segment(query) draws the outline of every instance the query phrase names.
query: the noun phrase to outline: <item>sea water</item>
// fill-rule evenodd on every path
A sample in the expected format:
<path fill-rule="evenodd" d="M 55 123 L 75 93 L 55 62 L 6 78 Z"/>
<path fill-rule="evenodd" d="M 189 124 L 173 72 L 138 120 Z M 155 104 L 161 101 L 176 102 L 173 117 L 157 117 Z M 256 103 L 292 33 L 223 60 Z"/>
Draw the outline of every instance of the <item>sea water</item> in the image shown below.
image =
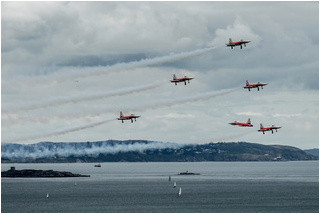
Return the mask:
<path fill-rule="evenodd" d="M 81 213 L 85 212 L 96 213 L 146 213 L 156 212 L 161 213 L 199 213 L 203 212 L 210 213 L 252 212 L 257 213 L 278 212 L 293 212 L 297 213 L 306 212 L 319 212 L 319 161 L 298 161 L 296 162 L 218 162 L 138 163 L 123 162 L 119 163 L 101 163 L 101 167 L 94 167 L 94 163 L 33 164 L 2 164 L 2 171 L 8 170 L 11 166 L 15 166 L 17 170 L 26 169 L 35 169 L 65 171 L 88 175 L 91 177 L 63 178 L 1 178 L 1 212 L 6 213 L 32 212 L 41 213 L 45 212 L 54 213 Z M 178 173 L 187 171 L 201 174 L 199 175 L 178 175 Z M 182 192 L 181 196 L 177 195 L 181 187 Z M 175 189 L 173 185 L 175 181 L 177 185 Z"/>

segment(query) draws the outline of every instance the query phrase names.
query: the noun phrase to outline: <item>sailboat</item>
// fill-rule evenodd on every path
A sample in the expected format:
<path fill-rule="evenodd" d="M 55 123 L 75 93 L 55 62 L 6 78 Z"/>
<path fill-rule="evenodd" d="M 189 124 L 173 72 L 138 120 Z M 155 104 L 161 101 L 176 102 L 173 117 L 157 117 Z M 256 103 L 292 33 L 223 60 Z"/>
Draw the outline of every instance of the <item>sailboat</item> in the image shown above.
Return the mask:
<path fill-rule="evenodd" d="M 49 197 L 49 193 L 47 193 L 46 198 L 47 200 Z"/>
<path fill-rule="evenodd" d="M 178 195 L 181 196 L 181 187 L 180 187 Z"/>
<path fill-rule="evenodd" d="M 173 188 L 176 188 L 176 182 L 174 182 Z"/>

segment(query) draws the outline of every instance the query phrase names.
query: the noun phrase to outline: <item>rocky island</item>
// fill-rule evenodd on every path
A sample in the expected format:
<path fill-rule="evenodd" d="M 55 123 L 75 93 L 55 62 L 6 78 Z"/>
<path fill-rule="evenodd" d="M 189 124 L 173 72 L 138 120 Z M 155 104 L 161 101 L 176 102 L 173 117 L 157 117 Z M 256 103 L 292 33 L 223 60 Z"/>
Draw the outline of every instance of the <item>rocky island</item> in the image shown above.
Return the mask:
<path fill-rule="evenodd" d="M 38 170 L 32 169 L 16 170 L 15 167 L 11 167 L 11 169 L 10 170 L 1 172 L 1 177 L 41 177 L 45 178 L 52 177 L 50 178 L 57 177 L 90 177 L 90 175 L 72 174 L 74 173 L 69 172 L 61 171 L 63 172 L 51 170 Z"/>
<path fill-rule="evenodd" d="M 196 173 L 190 172 L 187 170 L 186 172 L 182 172 L 177 175 L 200 175 L 200 173 Z"/>

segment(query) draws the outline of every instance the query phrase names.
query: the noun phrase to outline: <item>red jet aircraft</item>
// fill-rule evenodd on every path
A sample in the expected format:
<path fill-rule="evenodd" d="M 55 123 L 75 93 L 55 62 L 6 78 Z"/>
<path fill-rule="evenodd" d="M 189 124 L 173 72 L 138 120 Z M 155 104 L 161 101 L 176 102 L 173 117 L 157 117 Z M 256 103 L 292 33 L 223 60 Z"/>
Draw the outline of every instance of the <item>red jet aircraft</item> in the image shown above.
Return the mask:
<path fill-rule="evenodd" d="M 254 84 L 249 84 L 248 79 L 246 82 L 246 86 L 243 88 L 247 89 L 246 88 L 250 91 L 251 88 L 257 88 L 259 92 L 259 88 L 260 86 L 262 90 L 263 88 L 263 86 L 268 85 L 266 83 L 262 83 L 258 82 Z"/>
<path fill-rule="evenodd" d="M 190 78 L 186 76 L 185 76 L 181 78 L 176 78 L 176 76 L 177 75 L 173 74 L 173 80 L 171 80 L 172 83 L 176 83 L 174 84 L 177 85 L 177 83 L 182 82 L 184 82 L 186 86 L 186 84 L 187 80 L 189 84 L 191 82 L 189 81 L 195 78 Z"/>
<path fill-rule="evenodd" d="M 261 132 L 262 131 L 264 135 L 265 133 L 265 131 L 271 131 L 273 135 L 273 130 L 276 130 L 277 133 L 277 129 L 280 129 L 282 127 L 277 127 L 273 125 L 270 127 L 263 127 L 262 122 L 260 125 L 260 129 L 257 131 Z"/>
<path fill-rule="evenodd" d="M 252 127 L 253 125 L 251 123 L 250 117 L 247 122 L 248 123 L 243 123 L 235 121 L 236 122 L 228 123 L 231 125 L 236 125 L 244 127 Z"/>
<path fill-rule="evenodd" d="M 241 50 L 242 49 L 242 45 L 244 45 L 244 47 L 246 47 L 246 43 L 248 43 L 251 41 L 246 41 L 242 40 L 235 42 L 233 42 L 231 38 L 229 38 L 229 42 L 230 43 L 226 44 L 229 48 L 230 46 L 232 50 L 234 48 L 232 47 L 239 46 L 240 46 Z"/>
<path fill-rule="evenodd" d="M 133 114 L 132 114 L 128 116 L 123 116 L 123 114 L 124 113 L 120 112 L 120 118 L 116 118 L 119 120 L 122 120 L 122 123 L 124 123 L 124 120 L 131 120 L 131 123 L 133 123 L 133 118 L 136 122 L 136 118 L 139 118 L 141 116 L 136 116 Z"/>

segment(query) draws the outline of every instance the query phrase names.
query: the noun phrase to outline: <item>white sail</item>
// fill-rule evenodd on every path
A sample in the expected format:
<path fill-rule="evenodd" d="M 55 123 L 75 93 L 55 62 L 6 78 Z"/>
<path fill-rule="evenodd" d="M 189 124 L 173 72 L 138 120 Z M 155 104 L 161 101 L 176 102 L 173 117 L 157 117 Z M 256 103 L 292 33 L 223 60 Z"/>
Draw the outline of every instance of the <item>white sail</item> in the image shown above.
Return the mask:
<path fill-rule="evenodd" d="M 173 187 L 176 188 L 176 183 L 175 181 Z"/>
<path fill-rule="evenodd" d="M 181 187 L 180 187 L 178 195 L 181 196 L 182 191 L 181 193 Z"/>
<path fill-rule="evenodd" d="M 49 193 L 47 193 L 46 198 L 47 200 L 49 197 Z"/>

